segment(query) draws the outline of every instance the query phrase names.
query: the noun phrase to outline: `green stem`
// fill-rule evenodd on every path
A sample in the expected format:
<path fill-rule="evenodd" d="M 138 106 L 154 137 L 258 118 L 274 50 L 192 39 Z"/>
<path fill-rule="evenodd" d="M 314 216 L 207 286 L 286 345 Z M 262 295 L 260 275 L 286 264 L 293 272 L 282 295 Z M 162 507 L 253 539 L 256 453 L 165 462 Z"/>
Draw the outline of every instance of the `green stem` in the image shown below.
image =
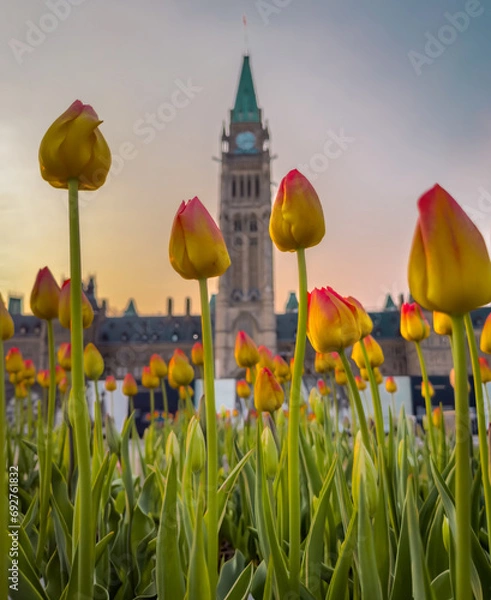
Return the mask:
<path fill-rule="evenodd" d="M 299 593 L 300 569 L 301 518 L 300 499 L 299 433 L 301 396 L 301 387 L 306 345 L 307 315 L 307 273 L 304 249 L 299 249 L 297 253 L 299 284 L 299 303 L 296 339 L 289 406 L 288 435 L 287 443 L 288 449 L 288 478 L 289 500 L 289 531 L 290 535 L 289 548 L 290 586 L 293 593 Z"/>
<path fill-rule="evenodd" d="M 211 594 L 211 598 L 215 598 L 218 572 L 218 535 L 217 475 L 218 459 L 214 378 L 214 360 L 211 321 L 208 292 L 207 279 L 199 279 L 201 310 L 201 318 L 204 355 L 204 379 L 206 423 L 207 459 L 207 503 L 208 523 L 207 540 L 208 570 Z"/>
<path fill-rule="evenodd" d="M 368 451 L 371 452 L 370 436 L 360 395 L 356 382 L 351 369 L 351 366 L 345 354 L 344 349 L 342 349 L 338 352 L 347 376 L 348 383 L 355 406 L 358 417 L 362 439 L 365 446 Z M 355 416 L 353 415 L 353 421 Z"/>
<path fill-rule="evenodd" d="M 95 482 L 100 467 L 103 461 L 104 450 L 103 447 L 102 418 L 101 404 L 98 384 L 98 380 L 93 380 L 95 391 L 94 414 L 93 444 L 92 467 L 92 478 Z"/>
<path fill-rule="evenodd" d="M 56 369 L 55 348 L 54 333 L 52 320 L 47 320 L 50 380 L 49 385 L 47 419 L 45 433 L 46 444 L 45 463 L 45 469 L 39 473 L 43 475 L 41 483 L 40 510 L 40 529 L 38 541 L 36 561 L 39 566 L 42 562 L 47 531 L 52 464 L 53 444 L 53 435 L 56 393 Z"/>
<path fill-rule="evenodd" d="M 165 421 L 167 424 L 169 417 L 169 409 L 167 392 L 166 388 L 165 379 L 163 378 L 159 381 L 161 382 L 161 386 L 163 399 L 163 404 L 165 416 Z"/>
<path fill-rule="evenodd" d="M 420 368 L 422 376 L 422 394 L 425 401 L 426 412 L 430 442 L 431 451 L 437 464 L 438 464 L 437 458 L 438 454 L 434 431 L 432 416 L 432 411 L 431 396 L 429 392 L 429 379 L 427 373 L 426 365 L 420 344 L 419 342 L 415 342 L 416 349 L 420 365 Z"/>
<path fill-rule="evenodd" d="M 383 449 L 385 449 L 385 432 L 382 408 L 379 391 L 371 365 L 364 341 L 362 338 L 360 344 L 369 379 L 375 420 L 377 441 L 379 446 Z"/>
<path fill-rule="evenodd" d="M 85 394 L 83 359 L 82 285 L 78 190 L 78 180 L 70 179 L 68 183 L 69 197 L 70 258 L 71 286 L 70 302 L 71 310 L 72 385 L 70 401 L 72 405 L 70 412 L 75 433 L 76 453 L 78 464 L 78 478 L 77 493 L 79 500 L 77 505 L 78 513 L 74 522 L 74 532 L 79 531 L 78 550 L 78 563 L 77 600 L 87 600 L 93 597 L 94 561 L 94 535 L 92 529 L 91 467 L 90 460 L 89 417 Z"/>
<path fill-rule="evenodd" d="M 487 386 L 487 382 L 486 384 L 483 384 L 486 396 L 487 412 L 487 419 L 488 423 L 491 422 L 491 403 L 489 393 Z"/>
<path fill-rule="evenodd" d="M 456 459 L 456 492 L 455 497 L 457 528 L 456 551 L 456 598 L 463 599 L 472 598 L 471 579 L 471 491 L 470 444 L 471 438 L 468 399 L 468 386 L 464 332 L 464 321 L 462 316 L 452 316 L 452 327 L 455 374 L 455 415 L 456 437 L 455 447 Z"/>
<path fill-rule="evenodd" d="M 478 430 L 479 447 L 481 466 L 482 479 L 484 491 L 485 509 L 488 537 L 488 547 L 491 548 L 491 487 L 488 468 L 489 462 L 487 439 L 487 432 L 484 402 L 479 360 L 477 345 L 470 315 L 466 314 L 464 319 L 470 354 L 474 378 L 474 383 Z"/>
<path fill-rule="evenodd" d="M 33 410 L 32 401 L 31 386 L 29 386 L 28 389 L 27 407 L 28 427 L 28 436 L 29 440 L 32 440 L 33 434 Z"/>
<path fill-rule="evenodd" d="M 336 386 L 335 381 L 332 369 L 329 373 L 329 378 L 332 396 L 334 406 L 335 416 L 335 438 L 337 439 L 339 435 L 339 408 L 337 396 L 336 391 Z"/>
<path fill-rule="evenodd" d="M 8 532 L 7 481 L 6 446 L 7 441 L 6 418 L 5 379 L 4 362 L 4 343 L 0 338 L 0 557 L 8 557 L 8 545 L 7 530 Z M 8 598 L 8 572 L 5 564 L 0 570 L 0 597 Z"/>

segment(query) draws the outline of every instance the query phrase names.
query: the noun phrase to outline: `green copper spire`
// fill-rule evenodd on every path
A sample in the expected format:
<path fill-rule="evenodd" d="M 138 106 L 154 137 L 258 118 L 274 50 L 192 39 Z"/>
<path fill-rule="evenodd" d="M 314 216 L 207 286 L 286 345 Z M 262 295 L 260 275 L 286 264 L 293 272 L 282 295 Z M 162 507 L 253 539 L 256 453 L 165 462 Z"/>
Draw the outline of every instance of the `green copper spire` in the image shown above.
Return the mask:
<path fill-rule="evenodd" d="M 243 63 L 234 107 L 231 114 L 231 119 L 232 123 L 247 122 L 260 122 L 260 112 L 257 103 L 250 65 L 249 56 L 245 55 L 243 59 Z"/>

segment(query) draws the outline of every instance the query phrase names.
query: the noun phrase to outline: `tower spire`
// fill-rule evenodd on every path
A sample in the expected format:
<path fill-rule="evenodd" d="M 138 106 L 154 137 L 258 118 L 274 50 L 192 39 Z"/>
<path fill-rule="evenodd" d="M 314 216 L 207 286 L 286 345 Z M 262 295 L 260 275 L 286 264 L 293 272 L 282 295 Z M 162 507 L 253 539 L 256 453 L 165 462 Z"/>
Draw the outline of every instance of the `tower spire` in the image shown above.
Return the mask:
<path fill-rule="evenodd" d="M 261 114 L 257 102 L 256 94 L 250 64 L 250 57 L 246 54 L 243 58 L 242 66 L 234 107 L 231 114 L 231 123 L 238 123 L 243 122 L 250 123 L 261 123 Z"/>

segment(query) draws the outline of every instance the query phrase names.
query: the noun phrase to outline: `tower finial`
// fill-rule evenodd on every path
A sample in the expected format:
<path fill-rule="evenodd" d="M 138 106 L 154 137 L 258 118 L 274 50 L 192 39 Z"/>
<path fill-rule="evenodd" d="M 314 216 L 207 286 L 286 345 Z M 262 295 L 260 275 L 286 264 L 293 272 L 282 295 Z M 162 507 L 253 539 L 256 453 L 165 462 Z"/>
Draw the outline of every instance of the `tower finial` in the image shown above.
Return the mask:
<path fill-rule="evenodd" d="M 244 42 L 244 53 L 247 57 L 249 55 L 248 42 L 247 20 L 247 18 L 245 14 L 243 14 L 242 19 L 243 24 Z"/>

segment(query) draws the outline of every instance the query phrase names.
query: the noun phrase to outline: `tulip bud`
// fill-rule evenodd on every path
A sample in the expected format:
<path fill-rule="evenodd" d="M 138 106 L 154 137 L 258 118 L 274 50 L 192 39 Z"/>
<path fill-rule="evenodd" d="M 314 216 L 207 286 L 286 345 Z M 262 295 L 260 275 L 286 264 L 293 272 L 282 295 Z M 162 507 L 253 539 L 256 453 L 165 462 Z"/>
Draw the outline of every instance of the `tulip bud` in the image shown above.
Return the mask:
<path fill-rule="evenodd" d="M 371 335 L 367 335 L 363 340 L 370 365 L 373 368 L 382 365 L 384 361 L 384 355 L 381 347 Z M 353 347 L 352 353 L 351 357 L 359 369 L 366 368 L 364 355 L 361 346 L 361 342 L 356 342 Z"/>
<path fill-rule="evenodd" d="M 281 181 L 271 213 L 269 228 L 271 238 L 280 251 L 295 251 L 301 248 L 312 247 L 320 243 L 325 234 L 325 226 L 322 206 L 315 190 L 308 180 L 297 170 L 292 170 Z"/>
<path fill-rule="evenodd" d="M 278 453 L 275 441 L 272 433 L 270 427 L 265 427 L 261 435 L 261 441 L 265 473 L 268 479 L 273 480 L 275 477 L 278 470 Z"/>
<path fill-rule="evenodd" d="M 449 522 L 448 518 L 444 515 L 443 514 L 442 531 L 442 537 L 444 546 L 448 554 L 450 551 L 450 531 Z"/>
<path fill-rule="evenodd" d="M 18 384 L 24 380 L 24 371 L 17 371 L 19 372 L 9 374 L 9 382 L 14 385 Z"/>
<path fill-rule="evenodd" d="M 12 347 L 7 353 L 5 360 L 5 368 L 8 373 L 17 373 L 23 371 L 25 366 L 24 361 L 22 355 L 20 351 L 17 347 Z"/>
<path fill-rule="evenodd" d="M 274 372 L 274 364 L 272 352 L 264 345 L 260 345 L 258 348 L 259 356 L 258 368 L 267 367 L 270 371 Z"/>
<path fill-rule="evenodd" d="M 483 237 L 472 221 L 453 198 L 437 184 L 418 200 L 419 215 L 408 265 L 408 277 L 411 293 L 417 302 L 427 309 L 453 315 L 462 315 L 488 303 L 491 301 L 491 264 Z"/>
<path fill-rule="evenodd" d="M 387 378 L 386 376 L 385 387 L 387 392 L 391 394 L 396 393 L 398 388 L 394 378 L 395 377 L 389 376 Z"/>
<path fill-rule="evenodd" d="M 91 106 L 85 105 L 77 99 L 49 128 L 43 138 L 39 150 L 39 163 L 42 177 L 55 188 L 67 188 L 69 179 L 78 178 L 80 190 L 96 190 L 104 184 L 111 165 L 111 154 L 108 146 L 98 127 L 102 122 Z"/>
<path fill-rule="evenodd" d="M 487 383 L 491 381 L 491 369 L 487 360 L 485 357 L 479 357 L 479 361 L 481 378 L 482 383 L 486 384 Z"/>
<path fill-rule="evenodd" d="M 27 379 L 31 379 L 35 377 L 36 375 L 36 371 L 34 363 L 31 359 L 26 359 L 24 362 L 24 375 Z"/>
<path fill-rule="evenodd" d="M 30 302 L 31 310 L 36 317 L 46 320 L 50 320 L 58 318 L 58 309 L 59 305 L 60 289 L 51 272 L 48 267 L 39 270 L 31 293 Z"/>
<path fill-rule="evenodd" d="M 315 351 L 324 353 L 341 350 L 352 345 L 360 339 L 361 332 L 356 315 L 355 308 L 333 290 L 329 288 L 314 289 L 308 296 L 308 311 L 307 334 Z"/>
<path fill-rule="evenodd" d="M 58 384 L 58 388 L 61 394 L 65 394 L 68 390 L 69 386 L 69 382 L 67 377 L 65 375 Z"/>
<path fill-rule="evenodd" d="M 280 355 L 276 355 L 273 360 L 274 371 L 276 379 L 283 378 L 287 380 L 290 376 L 290 366 L 286 362 Z"/>
<path fill-rule="evenodd" d="M 202 366 L 204 363 L 204 352 L 203 345 L 202 343 L 198 341 L 193 346 L 191 350 L 191 358 L 194 365 L 198 366 Z"/>
<path fill-rule="evenodd" d="M 357 387 L 359 391 L 364 391 L 367 387 L 365 380 L 360 376 L 358 374 L 356 377 L 355 375 L 355 380 Z"/>
<path fill-rule="evenodd" d="M 122 391 L 125 396 L 130 397 L 136 396 L 138 392 L 138 387 L 136 382 L 133 376 L 129 372 L 125 377 L 123 381 L 122 387 Z"/>
<path fill-rule="evenodd" d="M 178 386 L 187 386 L 194 380 L 194 371 L 187 357 L 182 350 L 176 349 L 169 363 L 169 381 L 173 381 Z"/>
<path fill-rule="evenodd" d="M 433 313 L 433 327 L 436 334 L 441 335 L 445 335 L 452 336 L 452 322 L 451 317 L 444 313 L 435 311 Z"/>
<path fill-rule="evenodd" d="M 20 400 L 24 400 L 28 395 L 28 393 L 24 383 L 20 381 L 15 387 L 14 393 L 16 398 Z"/>
<path fill-rule="evenodd" d="M 336 366 L 334 358 L 332 357 L 330 353 L 322 353 L 316 352 L 314 364 L 314 368 L 317 373 L 322 374 L 332 371 Z"/>
<path fill-rule="evenodd" d="M 55 368 L 55 382 L 57 386 L 62 380 L 62 379 L 66 377 L 66 374 L 64 370 L 60 365 L 56 365 Z"/>
<path fill-rule="evenodd" d="M 322 402 L 318 389 L 314 387 L 310 389 L 309 395 L 308 402 L 312 410 L 315 410 L 315 405 L 319 402 L 323 403 Z"/>
<path fill-rule="evenodd" d="M 186 441 L 186 454 L 189 458 L 192 471 L 197 474 L 201 472 L 205 466 L 206 452 L 205 441 L 201 425 L 194 415 L 190 421 L 188 427 Z"/>
<path fill-rule="evenodd" d="M 255 377 L 256 369 L 255 367 L 251 367 L 246 369 L 246 374 L 245 379 L 248 384 L 252 384 L 253 382 Z"/>
<path fill-rule="evenodd" d="M 337 385 L 342 386 L 343 386 L 347 384 L 347 376 L 345 371 L 344 368 L 340 368 L 336 367 L 335 370 L 335 381 Z"/>
<path fill-rule="evenodd" d="M 204 279 L 223 275 L 230 265 L 230 258 L 221 232 L 207 210 L 197 197 L 196 197 L 186 203 L 182 202 L 174 219 L 170 236 L 169 251 L 170 262 L 174 269 L 185 279 Z"/>
<path fill-rule="evenodd" d="M 352 493 L 354 506 L 358 511 L 359 507 L 360 485 L 362 479 L 364 483 L 365 497 L 369 514 L 373 517 L 376 511 L 378 495 L 377 480 L 377 472 L 371 457 L 361 438 L 360 432 L 358 431 L 354 447 L 354 452 L 352 476 Z"/>
<path fill-rule="evenodd" d="M 0 340 L 5 341 L 13 337 L 14 333 L 14 323 L 12 318 L 5 305 L 2 295 L 0 293 Z"/>
<path fill-rule="evenodd" d="M 59 321 L 63 328 L 70 329 L 71 327 L 71 309 L 70 300 L 71 286 L 69 278 L 63 284 L 61 289 L 59 305 Z M 93 309 L 88 299 L 83 290 L 79 290 L 82 295 L 82 314 L 83 328 L 86 329 L 92 324 L 94 317 Z"/>
<path fill-rule="evenodd" d="M 235 359 L 238 366 L 242 368 L 249 368 L 254 366 L 260 361 L 259 353 L 256 345 L 249 335 L 243 331 L 238 331 L 235 342 Z"/>
<path fill-rule="evenodd" d="M 481 351 L 487 354 L 491 354 L 491 312 L 486 319 L 483 328 L 481 332 L 480 343 L 480 347 Z"/>
<path fill-rule="evenodd" d="M 365 310 L 362 304 L 358 300 L 351 296 L 350 296 L 343 299 L 347 302 L 354 308 L 356 317 L 360 328 L 360 335 L 362 339 L 372 333 L 373 327 L 373 323 L 371 318 Z"/>
<path fill-rule="evenodd" d="M 432 398 L 435 394 L 435 392 L 433 386 L 429 380 L 428 382 L 428 386 L 425 386 L 424 382 L 422 382 L 422 397 L 425 398 L 427 397 Z"/>
<path fill-rule="evenodd" d="M 272 372 L 266 366 L 259 369 L 254 388 L 254 402 L 256 407 L 259 412 L 263 411 L 272 413 L 282 406 L 284 399 L 284 393 L 282 388 L 275 378 Z"/>
<path fill-rule="evenodd" d="M 58 362 L 61 367 L 67 371 L 71 371 L 71 343 L 62 343 L 59 347 L 57 355 Z"/>
<path fill-rule="evenodd" d="M 149 366 L 144 366 L 142 372 L 141 380 L 144 388 L 150 389 L 154 389 L 158 388 L 160 383 L 158 377 L 153 375 Z"/>
<path fill-rule="evenodd" d="M 237 381 L 236 388 L 237 395 L 241 398 L 246 399 L 250 397 L 251 393 L 250 387 L 246 381 L 242 379 L 242 380 Z"/>
<path fill-rule="evenodd" d="M 173 458 L 176 464 L 179 464 L 180 456 L 180 452 L 179 443 L 174 431 L 171 431 L 167 439 L 165 449 L 165 453 L 166 459 L 169 464 L 171 457 Z"/>
<path fill-rule="evenodd" d="M 181 400 L 186 400 L 194 395 L 194 391 L 192 387 L 188 385 L 189 386 L 179 386 L 179 396 Z"/>
<path fill-rule="evenodd" d="M 162 357 L 158 354 L 152 354 L 149 362 L 150 370 L 153 376 L 162 379 L 166 377 L 168 372 L 168 369 L 166 364 Z"/>
<path fill-rule="evenodd" d="M 84 353 L 84 371 L 87 378 L 91 380 L 95 381 L 99 380 L 102 375 L 104 371 L 104 361 L 99 351 L 93 343 L 89 343 L 85 348 Z"/>
<path fill-rule="evenodd" d="M 49 388 L 50 382 L 50 374 L 49 370 L 39 370 L 37 376 L 37 381 L 40 386 L 45 389 Z"/>
<path fill-rule="evenodd" d="M 106 378 L 105 383 L 105 387 L 106 391 L 111 392 L 115 391 L 117 388 L 117 383 L 114 376 L 110 375 L 109 374 Z"/>
<path fill-rule="evenodd" d="M 105 417 L 105 427 L 106 437 L 110 451 L 117 456 L 121 455 L 120 454 L 121 446 L 121 436 L 119 432 L 115 426 L 114 419 L 110 415 L 106 414 Z"/>
<path fill-rule="evenodd" d="M 323 379 L 319 379 L 317 382 L 317 388 L 321 396 L 326 397 L 331 393 L 329 386 L 327 386 Z"/>
<path fill-rule="evenodd" d="M 402 337 L 408 341 L 416 342 L 420 342 L 430 336 L 430 327 L 419 306 L 415 303 L 404 303 L 401 308 L 401 313 L 400 330 Z"/>
<path fill-rule="evenodd" d="M 380 368 L 374 367 L 373 370 L 374 377 L 377 384 L 378 385 L 380 385 L 383 381 L 383 376 L 379 369 Z"/>
<path fill-rule="evenodd" d="M 443 423 L 443 414 L 442 410 L 440 406 L 437 407 L 432 410 L 432 422 L 435 427 L 439 429 L 442 427 Z"/>

